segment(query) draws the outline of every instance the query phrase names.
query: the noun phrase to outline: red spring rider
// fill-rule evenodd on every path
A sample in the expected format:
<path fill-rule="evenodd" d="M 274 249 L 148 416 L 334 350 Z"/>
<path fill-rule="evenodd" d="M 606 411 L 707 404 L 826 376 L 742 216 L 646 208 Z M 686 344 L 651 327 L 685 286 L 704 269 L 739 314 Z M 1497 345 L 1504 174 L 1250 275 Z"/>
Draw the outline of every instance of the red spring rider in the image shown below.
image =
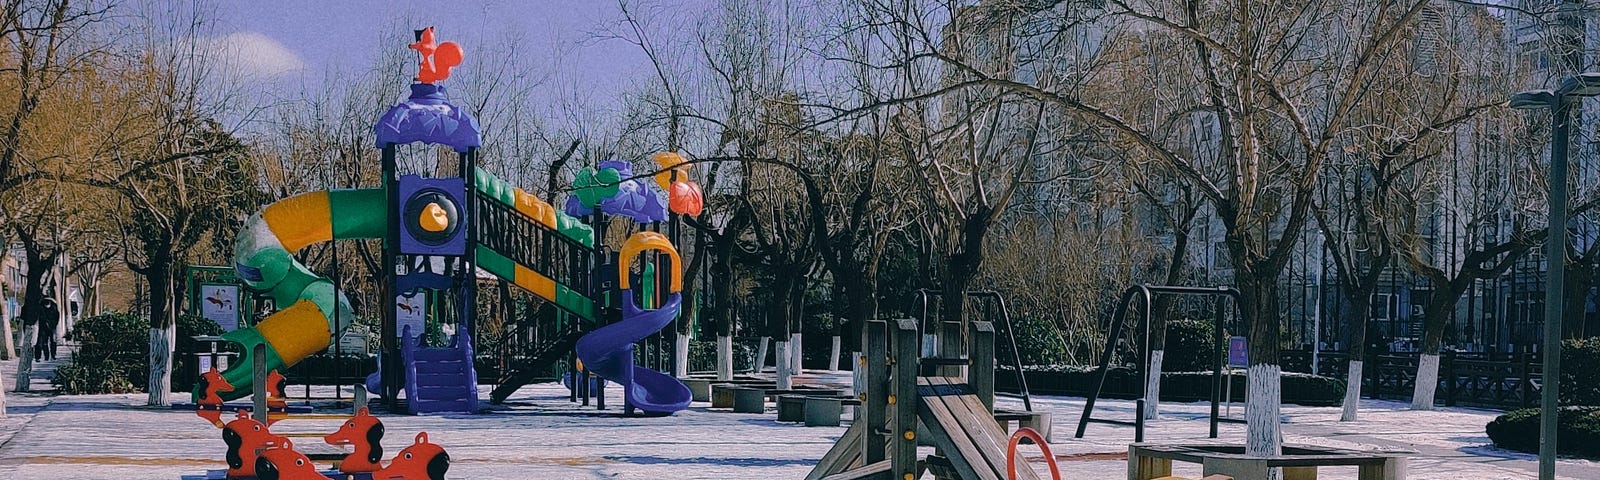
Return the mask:
<path fill-rule="evenodd" d="M 224 402 L 218 393 L 233 391 L 234 387 L 223 377 L 214 366 L 200 377 L 201 389 L 203 395 L 197 403 L 196 412 L 198 416 L 207 420 L 217 427 L 223 427 L 225 423 L 220 420 Z"/>
<path fill-rule="evenodd" d="M 384 426 L 378 418 L 371 415 L 366 407 L 362 407 L 334 432 L 324 437 L 325 442 L 331 445 L 344 445 L 353 447 L 353 451 L 342 460 L 339 467 L 340 471 L 346 473 L 368 473 L 380 470 L 383 452 L 381 445 L 381 440 L 384 433 Z"/>
<path fill-rule="evenodd" d="M 414 444 L 405 448 L 392 461 L 389 466 L 379 470 L 373 474 L 374 480 L 443 480 L 449 467 L 449 457 L 443 448 L 428 441 L 426 432 L 421 432 L 416 436 Z"/>
<path fill-rule="evenodd" d="M 293 449 L 293 444 L 286 439 L 281 443 L 277 443 L 273 448 L 265 449 L 255 463 L 256 478 L 260 480 L 327 480 L 328 478 L 317 471 L 315 464 L 304 454 Z"/>
<path fill-rule="evenodd" d="M 222 437 L 227 446 L 226 459 L 228 465 L 227 478 L 256 477 L 257 451 L 270 445 L 287 442 L 287 438 L 272 434 L 265 425 L 251 418 L 246 410 L 237 411 L 238 417 L 225 425 L 222 432 Z"/>
<path fill-rule="evenodd" d="M 267 377 L 266 388 L 268 399 L 268 405 L 269 409 L 285 410 L 287 406 L 285 399 L 284 391 L 286 383 L 286 378 L 275 369 L 270 371 Z"/>

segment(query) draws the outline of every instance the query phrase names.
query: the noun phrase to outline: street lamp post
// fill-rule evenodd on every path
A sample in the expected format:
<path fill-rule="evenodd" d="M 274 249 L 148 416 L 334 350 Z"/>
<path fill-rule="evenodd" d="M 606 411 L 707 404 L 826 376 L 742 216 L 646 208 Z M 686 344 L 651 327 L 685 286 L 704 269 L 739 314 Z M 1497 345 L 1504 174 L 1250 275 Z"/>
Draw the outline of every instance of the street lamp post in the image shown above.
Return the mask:
<path fill-rule="evenodd" d="M 1548 228 L 1546 246 L 1547 275 L 1544 320 L 1543 370 L 1542 377 L 1539 479 L 1554 480 L 1559 410 L 1560 357 L 1562 334 L 1562 304 L 1564 285 L 1568 184 L 1568 155 L 1571 109 L 1585 97 L 1600 95 L 1600 73 L 1584 73 L 1564 80 L 1556 91 L 1544 90 L 1519 93 L 1510 98 L 1510 107 L 1520 109 L 1548 108 L 1552 115 L 1548 204 Z"/>

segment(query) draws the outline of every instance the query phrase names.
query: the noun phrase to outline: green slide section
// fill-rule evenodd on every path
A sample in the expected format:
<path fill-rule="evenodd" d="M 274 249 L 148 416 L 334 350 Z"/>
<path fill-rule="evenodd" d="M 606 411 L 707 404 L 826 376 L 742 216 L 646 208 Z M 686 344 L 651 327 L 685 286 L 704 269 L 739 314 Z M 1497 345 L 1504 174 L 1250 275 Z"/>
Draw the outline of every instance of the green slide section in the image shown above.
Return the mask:
<path fill-rule="evenodd" d="M 306 193 L 275 202 L 250 218 L 235 240 L 234 262 L 236 274 L 248 288 L 272 298 L 281 309 L 254 327 L 230 331 L 222 337 L 241 346 L 240 360 L 221 374 L 235 390 L 221 393 L 224 400 L 233 400 L 251 394 L 255 346 L 264 345 L 266 369 L 285 369 L 326 346 L 332 337 L 349 325 L 354 315 L 347 299 L 336 291 L 330 280 L 314 273 L 293 257 L 293 252 L 315 243 L 343 239 L 381 238 L 386 232 L 389 219 L 384 189 L 355 189 Z M 193 393 L 195 400 L 205 393 L 197 389 Z"/>

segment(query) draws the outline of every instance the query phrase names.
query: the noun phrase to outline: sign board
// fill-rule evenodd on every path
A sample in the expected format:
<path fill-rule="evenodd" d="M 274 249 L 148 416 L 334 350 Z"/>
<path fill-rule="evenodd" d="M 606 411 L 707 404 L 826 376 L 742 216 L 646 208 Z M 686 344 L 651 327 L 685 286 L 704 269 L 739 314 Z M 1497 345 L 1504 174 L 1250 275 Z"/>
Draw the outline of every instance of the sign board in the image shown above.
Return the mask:
<path fill-rule="evenodd" d="M 411 295 L 401 295 L 396 297 L 396 335 L 404 335 L 406 327 L 410 326 L 412 335 L 417 336 L 424 335 L 427 315 L 427 294 L 420 291 Z"/>
<path fill-rule="evenodd" d="M 198 365 L 199 367 L 198 371 L 202 374 L 210 370 L 214 363 L 219 372 L 227 370 L 229 363 L 229 355 L 223 354 L 212 355 L 208 354 L 202 354 L 198 356 L 199 361 Z"/>
<path fill-rule="evenodd" d="M 341 334 L 338 342 L 336 346 L 330 345 L 328 352 L 330 355 L 336 353 L 348 356 L 364 356 L 368 355 L 368 331 L 366 327 L 358 325 L 352 325 L 344 330 Z"/>
<path fill-rule="evenodd" d="M 211 319 L 220 325 L 224 331 L 230 331 L 247 326 L 253 321 L 254 306 L 251 296 L 245 293 L 237 279 L 233 268 L 216 266 L 191 266 L 186 271 L 187 287 L 187 313 Z"/>
<path fill-rule="evenodd" d="M 204 284 L 199 287 L 199 305 L 201 316 L 216 322 L 225 331 L 232 331 L 239 328 L 240 312 L 239 306 L 240 300 L 239 286 L 230 285 Z"/>
<path fill-rule="evenodd" d="M 1240 336 L 1233 336 L 1229 338 L 1228 351 L 1228 365 L 1232 367 L 1248 367 L 1248 353 L 1246 337 Z"/>

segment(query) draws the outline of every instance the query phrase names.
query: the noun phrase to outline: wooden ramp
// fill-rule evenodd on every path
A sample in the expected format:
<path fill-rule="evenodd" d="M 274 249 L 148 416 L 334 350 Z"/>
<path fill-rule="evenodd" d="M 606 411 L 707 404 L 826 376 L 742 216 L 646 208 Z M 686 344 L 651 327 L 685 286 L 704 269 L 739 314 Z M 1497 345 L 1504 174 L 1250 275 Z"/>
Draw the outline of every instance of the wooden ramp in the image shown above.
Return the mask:
<path fill-rule="evenodd" d="M 942 377 L 919 377 L 917 390 L 919 401 L 918 416 L 921 423 L 926 426 L 933 440 L 964 480 L 1005 480 L 1007 473 L 1007 449 L 1010 439 L 970 386 Z M 1017 462 L 1018 479 L 1041 480 L 1041 478 L 1019 455 Z"/>
<path fill-rule="evenodd" d="M 859 468 L 863 460 L 862 446 L 864 423 L 860 422 L 854 422 L 805 478 L 805 480 L 821 480 L 827 478 L 832 478 L 837 474 Z"/>

